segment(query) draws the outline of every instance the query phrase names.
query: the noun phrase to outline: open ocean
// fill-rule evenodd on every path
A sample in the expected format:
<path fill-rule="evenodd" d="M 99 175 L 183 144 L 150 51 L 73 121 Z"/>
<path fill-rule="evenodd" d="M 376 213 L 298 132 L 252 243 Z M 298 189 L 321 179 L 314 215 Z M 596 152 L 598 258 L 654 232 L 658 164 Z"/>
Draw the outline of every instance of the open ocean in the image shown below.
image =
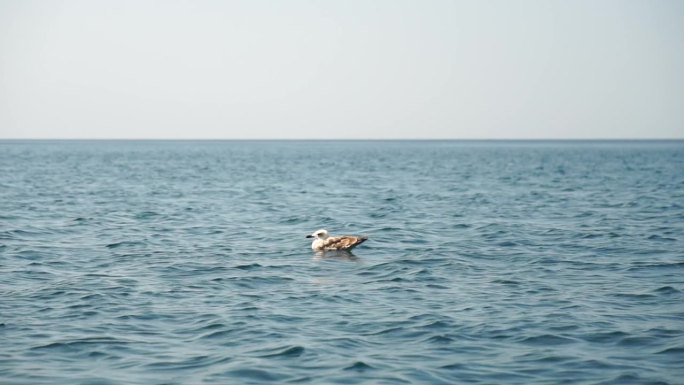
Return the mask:
<path fill-rule="evenodd" d="M 4 385 L 219 384 L 684 384 L 684 141 L 0 141 L 0 383 Z M 365 234 L 371 238 L 349 255 L 315 255 L 306 236 L 321 227 L 335 234 Z"/>

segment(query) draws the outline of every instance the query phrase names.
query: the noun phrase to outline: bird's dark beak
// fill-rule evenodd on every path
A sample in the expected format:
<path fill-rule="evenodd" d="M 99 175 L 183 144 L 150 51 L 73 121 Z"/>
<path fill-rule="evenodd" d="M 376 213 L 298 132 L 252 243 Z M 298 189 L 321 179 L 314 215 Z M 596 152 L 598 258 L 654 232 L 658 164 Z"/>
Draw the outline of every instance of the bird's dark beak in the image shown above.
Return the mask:
<path fill-rule="evenodd" d="M 306 238 L 313 238 L 313 235 L 309 234 L 311 235 L 307 235 Z"/>

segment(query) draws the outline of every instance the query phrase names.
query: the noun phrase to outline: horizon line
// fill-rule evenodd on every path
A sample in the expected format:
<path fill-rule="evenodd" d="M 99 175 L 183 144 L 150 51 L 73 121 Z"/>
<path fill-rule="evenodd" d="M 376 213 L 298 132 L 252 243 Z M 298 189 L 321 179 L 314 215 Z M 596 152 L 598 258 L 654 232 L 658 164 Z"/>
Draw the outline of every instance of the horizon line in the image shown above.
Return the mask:
<path fill-rule="evenodd" d="M 510 142 L 535 141 L 567 141 L 565 142 L 616 141 L 628 142 L 633 141 L 684 141 L 684 137 L 678 138 L 655 138 L 651 137 L 637 138 L 154 138 L 149 138 L 0 138 L 0 141 L 351 141 L 448 141 L 483 142 L 506 141 Z"/>

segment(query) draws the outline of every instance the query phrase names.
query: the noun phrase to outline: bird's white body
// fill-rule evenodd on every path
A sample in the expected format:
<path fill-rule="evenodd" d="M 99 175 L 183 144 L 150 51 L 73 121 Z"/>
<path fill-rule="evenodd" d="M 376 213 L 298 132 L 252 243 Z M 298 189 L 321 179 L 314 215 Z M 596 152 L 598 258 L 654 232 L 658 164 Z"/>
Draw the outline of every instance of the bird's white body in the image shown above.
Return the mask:
<path fill-rule="evenodd" d="M 330 236 L 326 229 L 321 229 L 307 236 L 307 238 L 314 238 L 311 247 L 314 251 L 337 250 L 350 250 L 367 240 L 368 238 L 364 236 L 353 236 L 349 235 L 339 236 Z"/>

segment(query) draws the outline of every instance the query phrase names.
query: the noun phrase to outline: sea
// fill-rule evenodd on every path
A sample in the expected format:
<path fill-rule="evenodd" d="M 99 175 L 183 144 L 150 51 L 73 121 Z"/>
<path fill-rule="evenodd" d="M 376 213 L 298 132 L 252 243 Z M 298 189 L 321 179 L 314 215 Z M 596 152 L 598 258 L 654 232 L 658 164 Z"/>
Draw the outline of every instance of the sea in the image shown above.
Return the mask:
<path fill-rule="evenodd" d="M 0 140 L 0 384 L 9 385 L 311 384 L 684 384 L 684 141 L 172 141 Z M 307 235 L 324 228 L 332 234 L 366 235 L 370 239 L 349 253 L 314 253 Z"/>

